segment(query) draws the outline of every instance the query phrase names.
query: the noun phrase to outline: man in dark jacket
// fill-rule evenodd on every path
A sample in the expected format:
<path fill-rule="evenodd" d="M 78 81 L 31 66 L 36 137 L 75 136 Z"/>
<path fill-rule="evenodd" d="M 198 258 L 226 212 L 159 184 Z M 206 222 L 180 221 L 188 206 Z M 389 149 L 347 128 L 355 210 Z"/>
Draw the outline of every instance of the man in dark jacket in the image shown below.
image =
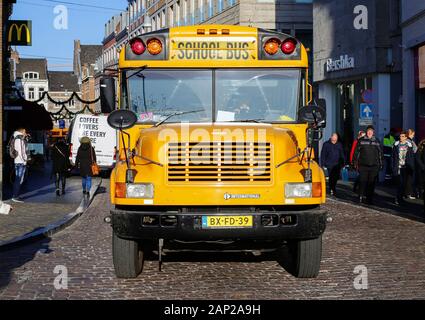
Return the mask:
<path fill-rule="evenodd" d="M 408 136 L 406 132 L 401 132 L 400 136 L 400 140 L 395 143 L 393 148 L 392 161 L 392 169 L 394 178 L 398 188 L 396 200 L 395 199 L 396 204 L 404 204 L 404 197 L 409 195 L 405 193 L 408 190 L 407 185 L 409 182 L 408 176 L 414 171 L 415 165 L 415 155 L 412 143 L 408 140 Z"/>
<path fill-rule="evenodd" d="M 416 154 L 416 161 L 418 170 L 418 174 L 421 180 L 422 188 L 424 203 L 424 215 L 425 213 L 425 140 L 421 141 L 418 147 L 418 150 Z"/>
<path fill-rule="evenodd" d="M 337 182 L 339 180 L 340 176 L 341 169 L 345 162 L 345 158 L 343 149 L 342 145 L 338 140 L 338 136 L 335 132 L 330 139 L 330 140 L 324 143 L 321 154 L 321 166 L 327 169 L 329 174 L 329 181 L 330 191 L 331 195 L 335 195 Z"/>
<path fill-rule="evenodd" d="M 52 173 L 55 177 L 56 193 L 57 196 L 64 195 L 65 193 L 66 180 L 67 170 L 71 167 L 69 157 L 69 146 L 66 144 L 65 139 L 61 139 L 53 145 L 51 154 L 52 160 Z M 62 194 L 60 191 L 60 185 L 62 188 Z"/>
<path fill-rule="evenodd" d="M 375 186 L 379 171 L 383 169 L 383 154 L 380 142 L 375 136 L 375 130 L 373 126 L 369 126 L 366 132 L 366 136 L 360 139 L 357 145 L 354 156 L 354 163 L 359 172 L 359 200 L 362 204 L 366 200 L 366 204 L 373 204 L 373 200 L 375 191 Z"/>

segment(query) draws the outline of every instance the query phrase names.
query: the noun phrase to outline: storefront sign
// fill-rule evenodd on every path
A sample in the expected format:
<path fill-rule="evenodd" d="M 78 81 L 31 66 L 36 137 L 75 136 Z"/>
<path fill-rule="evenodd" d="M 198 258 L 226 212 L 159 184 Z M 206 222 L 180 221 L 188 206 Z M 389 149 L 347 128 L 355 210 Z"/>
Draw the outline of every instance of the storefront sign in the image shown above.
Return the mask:
<path fill-rule="evenodd" d="M 364 104 L 360 104 L 360 110 L 359 125 L 362 126 L 366 126 L 373 125 L 374 105 L 370 104 L 362 103 Z"/>
<path fill-rule="evenodd" d="M 9 45 L 24 46 L 31 46 L 32 42 L 32 25 L 31 21 L 23 20 L 10 20 L 7 24 L 7 40 Z"/>
<path fill-rule="evenodd" d="M 419 87 L 420 89 L 424 89 L 425 87 L 425 46 L 423 46 L 419 48 L 418 55 L 418 69 L 419 77 Z"/>
<path fill-rule="evenodd" d="M 326 70 L 328 73 L 342 70 L 351 69 L 355 68 L 355 61 L 354 57 L 350 57 L 347 55 L 343 56 L 339 56 L 341 57 L 337 60 L 335 60 L 331 58 L 327 60 L 326 65 Z"/>

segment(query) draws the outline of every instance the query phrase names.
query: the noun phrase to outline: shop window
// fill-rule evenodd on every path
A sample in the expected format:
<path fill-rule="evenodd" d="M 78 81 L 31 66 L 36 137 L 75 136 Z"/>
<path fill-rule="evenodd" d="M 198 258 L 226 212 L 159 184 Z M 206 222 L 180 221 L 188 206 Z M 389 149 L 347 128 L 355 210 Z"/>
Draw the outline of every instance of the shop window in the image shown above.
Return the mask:
<path fill-rule="evenodd" d="M 28 91 L 28 100 L 35 100 L 35 89 L 33 88 L 29 88 Z"/>
<path fill-rule="evenodd" d="M 40 99 L 41 99 L 43 95 L 44 91 L 44 88 L 42 87 L 40 87 L 38 91 L 39 100 Z"/>

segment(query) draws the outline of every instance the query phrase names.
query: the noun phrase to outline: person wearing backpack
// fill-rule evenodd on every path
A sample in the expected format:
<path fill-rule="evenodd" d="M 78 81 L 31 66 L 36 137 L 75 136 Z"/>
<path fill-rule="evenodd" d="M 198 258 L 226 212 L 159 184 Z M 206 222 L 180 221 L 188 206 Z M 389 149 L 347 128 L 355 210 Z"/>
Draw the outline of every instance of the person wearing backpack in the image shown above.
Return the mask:
<path fill-rule="evenodd" d="M 52 173 L 55 177 L 56 195 L 58 196 L 65 194 L 66 178 L 67 172 L 70 167 L 69 152 L 69 148 L 64 139 L 62 138 L 55 143 L 51 148 L 52 168 Z M 62 188 L 62 194 L 60 189 L 60 185 Z"/>
<path fill-rule="evenodd" d="M 28 156 L 27 153 L 27 143 L 26 136 L 27 138 L 27 133 L 25 128 L 18 128 L 14 133 L 9 143 L 9 155 L 14 159 L 15 175 L 15 180 L 13 186 L 13 195 L 11 200 L 14 202 L 21 203 L 23 202 L 19 197 L 22 184 L 23 184 L 25 174 L 27 167 Z"/>
<path fill-rule="evenodd" d="M 92 178 L 94 175 L 92 170 L 92 166 L 96 161 L 96 154 L 94 149 L 92 146 L 90 138 L 86 137 L 82 137 L 80 141 L 81 144 L 79 148 L 78 148 L 75 166 L 79 169 L 82 180 L 83 194 L 89 197 L 90 195 L 90 191 L 92 183 Z"/>

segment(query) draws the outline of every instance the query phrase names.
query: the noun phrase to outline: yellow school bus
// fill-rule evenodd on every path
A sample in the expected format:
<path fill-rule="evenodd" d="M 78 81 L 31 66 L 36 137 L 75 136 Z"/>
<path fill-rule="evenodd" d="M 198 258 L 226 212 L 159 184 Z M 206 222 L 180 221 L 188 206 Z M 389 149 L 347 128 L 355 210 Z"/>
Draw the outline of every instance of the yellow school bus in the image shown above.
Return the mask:
<path fill-rule="evenodd" d="M 326 196 L 324 173 L 312 159 L 311 136 L 320 126 L 317 121 L 310 122 L 299 115 L 312 100 L 311 86 L 308 82 L 308 57 L 306 48 L 296 39 L 286 34 L 251 27 L 219 25 L 177 27 L 143 34 L 131 40 L 120 53 L 119 66 L 119 109 L 111 113 L 109 123 L 118 129 L 119 158 L 110 178 L 110 198 L 112 206 L 110 214 L 105 220 L 113 227 L 113 261 L 117 277 L 128 278 L 137 277 L 142 270 L 144 257 L 147 251 L 158 251 L 160 263 L 163 250 L 185 247 L 200 250 L 221 249 L 262 251 L 277 250 L 277 258 L 284 260 L 290 272 L 296 277 L 309 278 L 318 276 L 321 261 L 322 237 L 326 227 L 327 212 L 321 208 Z"/>

